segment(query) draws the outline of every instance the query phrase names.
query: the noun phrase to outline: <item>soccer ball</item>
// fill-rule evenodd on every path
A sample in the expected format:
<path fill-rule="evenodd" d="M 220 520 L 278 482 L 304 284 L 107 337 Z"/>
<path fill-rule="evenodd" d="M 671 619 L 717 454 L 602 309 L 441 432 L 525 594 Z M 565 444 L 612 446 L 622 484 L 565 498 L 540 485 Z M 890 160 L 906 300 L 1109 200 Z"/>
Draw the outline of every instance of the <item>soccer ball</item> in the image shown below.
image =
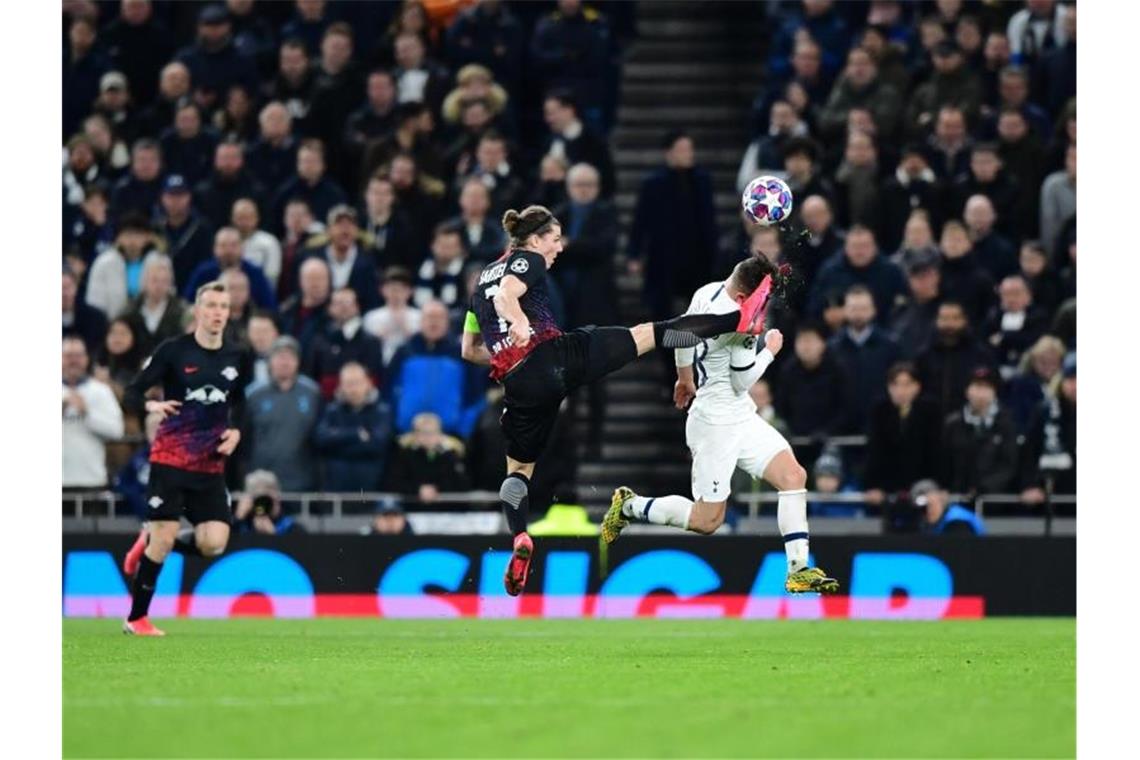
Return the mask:
<path fill-rule="evenodd" d="M 790 215 L 793 207 L 792 193 L 788 185 L 782 179 L 772 176 L 760 176 L 750 182 L 743 193 L 742 202 L 744 212 L 751 221 L 762 226 L 767 226 L 786 221 Z"/>

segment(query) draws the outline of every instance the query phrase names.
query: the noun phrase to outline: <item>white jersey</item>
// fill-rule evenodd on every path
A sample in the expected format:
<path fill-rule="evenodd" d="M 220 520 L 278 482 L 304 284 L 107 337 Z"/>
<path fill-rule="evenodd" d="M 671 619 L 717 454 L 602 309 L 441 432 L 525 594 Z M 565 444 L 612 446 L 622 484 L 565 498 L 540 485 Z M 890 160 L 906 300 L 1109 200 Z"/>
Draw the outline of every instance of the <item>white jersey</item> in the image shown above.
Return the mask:
<path fill-rule="evenodd" d="M 749 368 L 755 362 L 758 349 L 764 347 L 755 336 L 736 333 L 728 333 L 712 338 L 708 338 L 694 348 L 674 350 L 677 367 L 692 366 L 697 392 L 689 410 L 689 415 L 709 424 L 718 425 L 733 424 L 756 414 L 756 406 L 747 392 L 739 393 L 734 389 L 731 379 L 732 367 Z M 726 293 L 726 282 L 714 282 L 699 288 L 694 294 L 686 314 L 726 314 L 739 309 L 739 305 Z"/>

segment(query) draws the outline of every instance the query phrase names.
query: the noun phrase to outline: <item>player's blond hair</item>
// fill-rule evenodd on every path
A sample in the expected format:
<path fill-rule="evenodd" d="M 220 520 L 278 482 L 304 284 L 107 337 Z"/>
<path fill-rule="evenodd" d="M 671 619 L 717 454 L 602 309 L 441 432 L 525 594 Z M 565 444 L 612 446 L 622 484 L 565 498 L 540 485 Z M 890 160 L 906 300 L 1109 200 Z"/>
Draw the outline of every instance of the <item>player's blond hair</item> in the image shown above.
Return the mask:
<path fill-rule="evenodd" d="M 203 295 L 208 292 L 229 293 L 224 283 L 218 279 L 204 284 L 197 289 L 195 296 L 195 305 L 201 302 Z"/>

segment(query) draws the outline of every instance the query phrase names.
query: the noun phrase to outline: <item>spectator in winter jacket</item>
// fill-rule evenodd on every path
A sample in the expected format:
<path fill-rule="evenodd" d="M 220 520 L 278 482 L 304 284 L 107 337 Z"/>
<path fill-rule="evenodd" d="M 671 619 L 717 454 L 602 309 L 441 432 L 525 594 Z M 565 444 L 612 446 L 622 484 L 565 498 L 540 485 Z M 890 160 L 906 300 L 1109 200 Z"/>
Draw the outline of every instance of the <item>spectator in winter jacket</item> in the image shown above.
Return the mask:
<path fill-rule="evenodd" d="M 806 135 L 809 128 L 785 99 L 778 99 L 771 105 L 769 126 L 766 133 L 752 142 L 747 149 L 741 161 L 736 180 L 737 192 L 742 193 L 750 181 L 758 176 L 765 175 L 782 174 L 784 166 L 782 149 L 790 137 Z"/>
<path fill-rule="evenodd" d="M 965 393 L 966 403 L 947 420 L 944 427 L 942 449 L 944 479 L 949 489 L 955 492 L 973 495 L 981 493 L 1007 493 L 1018 485 L 1019 454 L 1014 424 L 1008 412 L 999 406 L 997 397 L 1000 380 L 990 367 L 979 367 L 972 372 Z"/>
<path fill-rule="evenodd" d="M 449 220 L 449 224 L 459 229 L 463 246 L 468 259 L 484 263 L 488 263 L 502 255 L 507 243 L 501 224 L 489 215 L 491 208 L 491 193 L 482 180 L 476 177 L 470 177 L 463 184 L 459 196 L 460 215 Z"/>
<path fill-rule="evenodd" d="M 249 198 L 240 198 L 233 203 L 229 221 L 238 231 L 242 240 L 242 258 L 260 267 L 276 293 L 282 266 L 282 253 L 280 244 L 276 237 L 265 231 L 260 229 L 260 217 L 258 207 L 255 201 Z"/>
<path fill-rule="evenodd" d="M 355 208 L 342 203 L 330 210 L 327 219 L 327 239 L 317 238 L 310 242 L 318 244 L 301 252 L 301 263 L 310 258 L 320 258 L 328 265 L 333 290 L 348 287 L 355 291 L 358 303 L 366 309 L 372 308 L 376 303 L 378 287 L 374 262 L 365 240 L 361 236 Z"/>
<path fill-rule="evenodd" d="M 333 292 L 328 309 L 330 323 L 324 332 L 315 335 L 303 357 L 303 373 L 318 382 L 324 400 L 331 400 L 336 390 L 341 368 L 348 362 L 358 363 L 366 369 L 374 386 L 379 384 L 383 367 L 381 343 L 378 339 L 363 329 L 359 306 L 354 291 L 350 288 L 341 288 Z"/>
<path fill-rule="evenodd" d="M 779 391 L 776 395 L 775 408 L 779 417 L 785 421 L 791 434 L 797 436 L 827 437 L 840 431 L 845 420 L 847 379 L 835 358 L 828 350 L 823 326 L 808 322 L 800 325 L 797 330 L 794 343 L 794 357 L 781 368 L 779 379 Z"/>
<path fill-rule="evenodd" d="M 228 221 L 235 202 L 242 198 L 254 199 L 259 205 L 268 201 L 267 190 L 257 181 L 246 167 L 241 143 L 233 138 L 229 138 L 216 145 L 213 157 L 213 172 L 197 184 L 195 189 L 196 205 L 214 224 L 222 225 Z"/>
<path fill-rule="evenodd" d="M 173 262 L 175 283 L 180 286 L 187 284 L 193 272 L 202 263 L 210 260 L 215 232 L 215 227 L 209 219 L 200 214 L 194 206 L 189 183 L 181 174 L 171 174 L 166 177 L 159 203 L 162 214 L 157 221 L 157 233 L 165 239 L 167 253 Z"/>
<path fill-rule="evenodd" d="M 605 78 L 613 73 L 608 70 L 608 60 L 611 44 L 609 27 L 606 19 L 595 10 L 575 0 L 561 0 L 558 10 L 540 20 L 535 26 L 530 46 L 530 58 L 539 87 L 543 92 L 561 88 L 569 91 L 581 108 L 581 115 L 595 130 L 604 128 L 602 113 Z M 571 164 L 585 159 L 572 156 Z"/>
<path fill-rule="evenodd" d="M 62 413 L 63 437 L 62 484 L 64 488 L 105 488 L 108 483 L 106 464 L 106 441 L 122 437 L 124 430 L 122 410 L 111 389 L 105 384 L 88 376 L 88 354 L 82 339 L 76 335 L 63 338 L 62 355 Z"/>
<path fill-rule="evenodd" d="M 202 111 L 194 101 L 188 100 L 178 104 L 173 124 L 161 133 L 159 141 L 162 149 L 164 167 L 166 171 L 184 176 L 189 184 L 194 185 L 207 176 L 212 158 L 218 139 L 216 131 L 205 125 Z"/>
<path fill-rule="evenodd" d="M 180 299 L 174 286 L 173 266 L 168 255 L 154 253 L 146 258 L 143 263 L 141 292 L 131 303 L 125 314 L 135 334 L 143 356 L 149 356 L 160 343 L 169 338 L 182 334 L 187 305 Z"/>
<path fill-rule="evenodd" d="M 872 409 L 868 434 L 866 467 L 863 482 L 868 502 L 879 505 L 887 494 L 894 494 L 907 490 L 910 484 L 919 479 L 931 477 L 939 473 L 939 448 L 942 434 L 943 422 L 934 403 L 919 396 L 922 389 L 915 366 L 910 362 L 896 362 L 887 372 L 888 398 L 879 401 Z"/>
<path fill-rule="evenodd" d="M 148 218 L 153 214 L 162 188 L 163 159 L 160 146 L 156 141 L 148 139 L 140 139 L 132 146 L 130 173 L 115 184 L 111 198 L 111 216 L 116 219 L 129 212 L 139 213 Z"/>
<path fill-rule="evenodd" d="M 920 144 L 910 143 L 903 149 L 900 162 L 893 175 L 884 182 L 880 194 L 882 204 L 880 238 L 884 250 L 892 251 L 899 247 L 906 223 L 911 213 L 917 209 L 925 209 L 928 214 L 937 215 L 940 211 L 942 188 Z"/>
<path fill-rule="evenodd" d="M 72 269 L 64 268 L 62 274 L 62 335 L 76 335 L 83 340 L 89 351 L 93 351 L 103 341 L 107 328 L 107 320 L 102 311 L 77 298 L 78 292 L 78 279 Z"/>
<path fill-rule="evenodd" d="M 331 172 L 343 187 L 356 180 L 355 171 L 344 167 L 344 156 L 336 149 L 341 143 L 345 124 L 352 111 L 359 105 L 365 90 L 363 77 L 353 58 L 353 28 L 342 21 L 330 25 L 322 35 L 319 61 L 315 69 L 314 87 L 306 133 L 320 140 L 328 150 L 326 156 Z"/>
<path fill-rule="evenodd" d="M 114 247 L 106 250 L 96 258 L 88 272 L 86 298 L 87 304 L 101 310 L 106 318 L 113 319 L 124 312 L 131 298 L 137 296 L 141 289 L 141 276 L 145 257 L 154 244 L 154 236 L 151 228 L 145 217 L 137 214 L 128 214 L 120 221 Z"/>
<path fill-rule="evenodd" d="M 396 203 L 395 190 L 390 179 L 382 173 L 376 173 L 368 181 L 364 196 L 365 203 L 361 218 L 362 230 L 371 241 L 371 250 L 378 269 L 386 269 L 393 266 L 413 271 L 417 269 L 424 253 L 413 245 L 417 237 L 411 229 L 411 222 L 405 212 Z"/>
<path fill-rule="evenodd" d="M 1076 436 L 1077 432 L 1076 417 L 1077 388 L 1076 371 L 1076 355 L 1072 353 L 1065 357 L 1058 391 L 1055 396 L 1047 397 L 1036 410 L 1028 430 L 1022 453 L 1021 479 L 1022 501 L 1029 504 L 1041 504 L 1044 500 L 1045 477 L 1050 473 L 1054 479 L 1054 492 L 1060 494 L 1076 494 Z"/>
<path fill-rule="evenodd" d="M 971 152 L 969 171 L 956 179 L 951 189 L 950 205 L 946 211 L 949 216 L 962 217 L 967 199 L 976 194 L 987 196 L 993 205 L 997 216 L 996 228 L 1003 234 L 1014 239 L 1020 239 L 1033 232 L 1017 216 L 1018 200 L 1021 193 L 1026 190 L 1020 183 L 1005 170 L 997 146 L 991 142 L 975 145 Z"/>
<path fill-rule="evenodd" d="M 1076 146 L 1071 144 L 1066 153 L 1064 170 L 1055 172 L 1047 176 L 1041 187 L 1040 218 L 1040 241 L 1053 256 L 1055 261 L 1060 260 L 1057 246 L 1059 235 L 1064 225 L 1076 212 L 1076 175 L 1077 167 Z"/>
<path fill-rule="evenodd" d="M 422 506 L 429 506 L 435 503 L 441 493 L 463 491 L 469 487 L 464 467 L 464 446 L 459 439 L 443 434 L 439 417 L 434 414 L 424 412 L 416 415 L 412 422 L 412 431 L 400 437 L 389 476 L 390 488 L 417 501 Z M 444 509 L 455 509 L 445 505 Z"/>
<path fill-rule="evenodd" d="M 261 269 L 256 265 L 243 259 L 242 240 L 239 231 L 233 227 L 227 226 L 218 230 L 214 239 L 214 255 L 213 260 L 201 263 L 194 271 L 183 289 L 183 294 L 188 302 L 193 302 L 198 286 L 217 279 L 227 269 L 240 268 L 249 279 L 251 296 L 258 307 L 275 311 L 277 304 L 275 293 Z"/>
<path fill-rule="evenodd" d="M 1032 292 L 1033 302 L 1048 314 L 1054 314 L 1063 297 L 1063 283 L 1053 267 L 1047 253 L 1039 241 L 1029 240 L 1022 244 L 1019 254 L 1020 275 L 1029 283 Z"/>
<path fill-rule="evenodd" d="M 822 266 L 812 288 L 808 303 L 808 313 L 814 318 L 819 318 L 829 300 L 847 293 L 854 284 L 862 285 L 870 291 L 874 299 L 873 310 L 878 316 L 879 323 L 885 325 L 896 302 L 906 294 L 906 284 L 900 268 L 880 255 L 873 232 L 867 227 L 856 225 L 849 230 L 845 239 L 843 256 L 833 258 Z"/>
<path fill-rule="evenodd" d="M 250 314 L 247 326 L 247 335 L 252 355 L 252 383 L 269 381 L 269 355 L 273 344 L 280 335 L 277 325 L 273 318 L 268 312 L 256 311 Z"/>
<path fill-rule="evenodd" d="M 322 456 L 324 467 L 323 489 L 335 492 L 378 491 L 383 483 L 386 459 L 391 440 L 391 416 L 388 407 L 381 401 L 365 367 L 351 360 L 340 368 L 336 400 L 325 408 L 314 434 L 315 446 Z"/>
<path fill-rule="evenodd" d="M 502 2 L 481 2 L 460 12 L 448 29 L 446 35 L 447 58 L 454 71 L 468 64 L 476 63 L 486 67 L 492 72 L 495 80 L 501 83 L 508 92 L 518 92 L 518 84 L 523 72 L 522 62 L 526 46 L 525 31 L 511 11 Z"/>
<path fill-rule="evenodd" d="M 992 354 L 971 332 L 969 319 L 962 304 L 952 300 L 945 300 L 939 305 L 935 325 L 935 334 L 929 347 L 918 355 L 916 362 L 924 395 L 938 405 L 940 418 L 944 418 L 959 406 L 971 373 L 979 366 L 994 367 Z"/>
<path fill-rule="evenodd" d="M 565 225 L 562 230 L 564 246 L 561 256 L 562 266 L 550 272 L 559 286 L 567 308 L 567 327 L 576 327 L 592 324 L 612 324 L 616 318 L 614 307 L 618 299 L 614 285 L 613 262 L 618 243 L 619 225 L 617 210 L 611 203 L 600 198 L 600 173 L 590 164 L 575 164 L 567 175 L 568 204 L 554 208 L 553 213 Z"/>
<path fill-rule="evenodd" d="M 999 282 L 1006 277 L 1016 273 L 1019 267 L 1013 243 L 994 229 L 996 214 L 992 201 L 986 195 L 976 194 L 967 199 L 964 211 L 964 218 L 978 265 L 985 270 L 994 282 Z"/>
<path fill-rule="evenodd" d="M 798 256 L 793 265 L 804 281 L 799 298 L 801 305 L 806 302 L 811 287 L 821 267 L 844 248 L 844 233 L 836 226 L 830 202 L 824 196 L 815 195 L 804 198 L 801 204 L 801 219 L 808 234 L 797 248 Z"/>
<path fill-rule="evenodd" d="M 907 127 L 913 135 L 922 135 L 934 121 L 938 110 L 944 106 L 954 106 L 962 110 L 969 120 L 977 115 L 982 99 L 982 87 L 977 75 L 965 62 L 962 52 L 954 42 L 947 40 L 935 45 L 932 55 L 934 69 L 933 76 L 926 82 L 918 87 L 911 99 L 907 113 Z"/>
<path fill-rule="evenodd" d="M 555 89 L 546 96 L 543 106 L 543 115 L 550 132 L 544 144 L 542 154 L 565 160 L 568 167 L 581 162 L 596 167 L 601 177 L 601 197 L 610 199 L 616 190 L 616 182 L 611 151 L 604 138 L 597 134 L 595 130 L 583 123 L 580 117 L 579 102 L 570 92 Z"/>
<path fill-rule="evenodd" d="M 286 203 L 295 198 L 300 198 L 306 201 L 314 216 L 319 219 L 325 218 L 334 207 L 346 203 L 348 199 L 342 188 L 326 175 L 325 148 L 319 140 L 307 139 L 302 141 L 297 151 L 296 168 L 296 175 L 279 187 L 272 205 L 271 221 L 275 224 L 280 224 L 283 219 Z"/>
<path fill-rule="evenodd" d="M 900 95 L 893 86 L 880 79 L 877 65 L 869 51 L 863 48 L 853 48 L 847 54 L 847 63 L 842 77 L 837 81 L 825 106 L 820 110 L 819 119 L 820 134 L 827 139 L 840 139 L 847 124 L 848 112 L 855 107 L 866 108 L 872 113 L 875 123 L 884 139 L 890 139 L 895 135 L 900 115 Z"/>
<path fill-rule="evenodd" d="M 189 70 L 182 62 L 173 61 L 161 67 L 158 79 L 158 91 L 157 98 L 140 101 L 151 105 L 141 112 L 139 129 L 141 134 L 149 138 L 156 138 L 173 122 L 178 103 L 191 95 L 191 78 Z"/>
<path fill-rule="evenodd" d="M 839 225 L 846 228 L 857 224 L 876 230 L 881 228 L 882 207 L 879 185 L 879 156 L 872 137 L 868 133 L 856 131 L 848 134 L 843 162 L 837 168 L 834 179 L 836 215 Z"/>
<path fill-rule="evenodd" d="M 467 257 L 462 242 L 461 229 L 453 224 L 442 223 L 435 228 L 431 245 L 431 257 L 424 260 L 417 273 L 417 282 L 413 300 L 417 307 L 422 308 L 430 301 L 440 301 L 450 310 L 457 310 L 463 307 L 463 279 L 462 274 Z"/>
<path fill-rule="evenodd" d="M 384 271 L 384 277 L 380 290 L 384 305 L 368 312 L 364 315 L 363 324 L 365 331 L 379 339 L 382 346 L 382 357 L 385 367 L 389 364 L 398 350 L 414 335 L 419 332 L 421 321 L 421 311 L 410 304 L 413 291 L 413 280 L 410 272 L 400 267 L 391 267 Z"/>
<path fill-rule="evenodd" d="M 969 166 L 972 142 L 967 131 L 966 117 L 961 109 L 952 105 L 944 105 L 939 109 L 935 124 L 934 134 L 927 139 L 926 154 L 929 164 L 937 178 L 946 182 L 952 181 L 967 170 Z"/>
<path fill-rule="evenodd" d="M 1033 416 L 1043 401 L 1055 397 L 1061 378 L 1062 361 L 1065 355 L 1065 345 L 1053 335 L 1044 335 L 1038 339 L 1031 349 L 1024 355 L 1017 373 L 1004 385 L 1001 400 L 1003 404 L 1011 413 L 1019 432 L 1023 433 L 1027 431 Z"/>
<path fill-rule="evenodd" d="M 966 309 L 971 322 L 979 325 L 987 314 L 994 300 L 993 282 L 978 262 L 973 252 L 971 241 L 964 225 L 955 219 L 944 224 L 939 245 L 943 255 L 941 266 L 942 277 L 941 292 L 945 297 L 961 302 Z"/>
<path fill-rule="evenodd" d="M 1023 114 L 1016 109 L 1004 109 L 997 119 L 997 134 L 999 154 L 1005 167 L 1018 181 L 1019 186 L 1028 191 L 1020 193 L 1015 212 L 1023 222 L 1022 229 L 1029 235 L 1036 235 L 1039 228 L 1039 193 L 1035 190 L 1040 187 L 1042 179 L 1048 169 L 1048 155 L 1042 138 L 1032 131 Z"/>
<path fill-rule="evenodd" d="M 896 308 L 891 320 L 890 330 L 893 337 L 898 341 L 903 356 L 913 358 L 928 345 L 933 335 L 940 294 L 941 273 L 939 252 L 933 246 L 905 251 L 903 255 L 903 267 L 906 273 L 909 289 L 909 297 L 906 302 Z"/>
<path fill-rule="evenodd" d="M 805 35 L 818 43 L 823 54 L 822 65 L 829 75 L 833 75 L 840 70 L 846 52 L 851 43 L 851 31 L 841 15 L 831 2 L 817 1 L 803 3 L 803 12 L 792 15 L 776 30 L 769 53 L 768 69 L 772 77 L 782 77 L 788 76 L 793 49 Z"/>
<path fill-rule="evenodd" d="M 245 162 L 250 173 L 269 194 L 275 193 L 292 175 L 297 164 L 296 155 L 298 144 L 293 135 L 293 125 L 289 110 L 282 103 L 276 101 L 265 104 L 258 117 L 260 137 L 247 148 Z M 272 222 L 275 228 L 281 222 L 274 218 Z"/>
<path fill-rule="evenodd" d="M 843 308 L 845 327 L 829 340 L 829 347 L 843 371 L 847 382 L 846 405 L 842 432 L 861 433 L 866 431 L 871 407 L 885 395 L 887 369 L 900 358 L 899 346 L 875 321 L 876 309 L 872 293 L 866 286 L 854 285 L 846 291 Z"/>
<path fill-rule="evenodd" d="M 999 373 L 1004 381 L 1010 379 L 1016 372 L 1022 356 L 1048 328 L 1049 316 L 1032 304 L 1032 296 L 1028 283 L 1019 275 L 1011 275 L 1002 281 L 999 289 L 1000 303 L 990 314 L 982 333 L 987 339 L 997 358 Z"/>
<path fill-rule="evenodd" d="M 810 137 L 794 137 L 788 139 L 783 145 L 783 157 L 784 177 L 795 198 L 806 198 L 816 194 L 830 200 L 834 198 L 834 189 L 830 180 L 822 174 L 820 166 L 820 148 Z M 793 208 L 793 218 L 799 215 L 799 209 Z"/>
<path fill-rule="evenodd" d="M 204 106 L 211 108 L 221 106 L 220 97 L 236 84 L 244 85 L 248 92 L 256 92 L 258 88 L 258 76 L 254 59 L 240 52 L 234 45 L 230 20 L 226 10 L 219 5 L 209 5 L 201 10 L 198 19 L 196 44 L 182 49 L 175 57 L 190 69 L 195 89 L 200 95 Z"/>
<path fill-rule="evenodd" d="M 321 403 L 319 389 L 315 382 L 300 374 L 300 346 L 293 337 L 283 336 L 274 343 L 269 358 L 269 381 L 249 387 L 245 413 L 245 428 L 248 435 L 243 434 L 243 441 L 248 441 L 249 469 L 266 469 L 275 474 L 286 492 L 312 491 L 317 485 L 317 458 L 312 448 L 312 433 L 319 419 Z"/>
<path fill-rule="evenodd" d="M 466 436 L 474 425 L 485 403 L 486 375 L 480 368 L 462 361 L 459 349 L 459 342 L 450 330 L 449 316 L 446 307 L 438 301 L 429 301 L 421 309 L 421 330 L 397 352 L 388 367 L 385 395 L 393 409 L 397 431 L 406 432 L 411 428 L 412 418 L 420 412 L 430 411 L 441 419 L 444 430 Z"/>
<path fill-rule="evenodd" d="M 298 275 L 299 291 L 282 305 L 279 322 L 282 332 L 292 336 L 298 340 L 303 351 L 307 349 L 314 336 L 324 331 L 329 319 L 327 308 L 331 290 L 331 284 L 328 264 L 321 258 L 313 257 L 305 260 L 300 266 Z"/>

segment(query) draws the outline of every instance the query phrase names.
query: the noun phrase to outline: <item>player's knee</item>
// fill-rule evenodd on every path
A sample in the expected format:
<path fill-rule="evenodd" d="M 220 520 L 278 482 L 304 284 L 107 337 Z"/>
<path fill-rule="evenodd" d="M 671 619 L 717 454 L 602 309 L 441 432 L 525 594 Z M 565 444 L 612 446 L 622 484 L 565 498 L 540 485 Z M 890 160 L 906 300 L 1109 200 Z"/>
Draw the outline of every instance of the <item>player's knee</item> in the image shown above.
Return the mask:
<path fill-rule="evenodd" d="M 796 462 L 789 470 L 786 479 L 783 490 L 798 490 L 806 488 L 807 480 L 807 472 L 803 466 Z"/>

